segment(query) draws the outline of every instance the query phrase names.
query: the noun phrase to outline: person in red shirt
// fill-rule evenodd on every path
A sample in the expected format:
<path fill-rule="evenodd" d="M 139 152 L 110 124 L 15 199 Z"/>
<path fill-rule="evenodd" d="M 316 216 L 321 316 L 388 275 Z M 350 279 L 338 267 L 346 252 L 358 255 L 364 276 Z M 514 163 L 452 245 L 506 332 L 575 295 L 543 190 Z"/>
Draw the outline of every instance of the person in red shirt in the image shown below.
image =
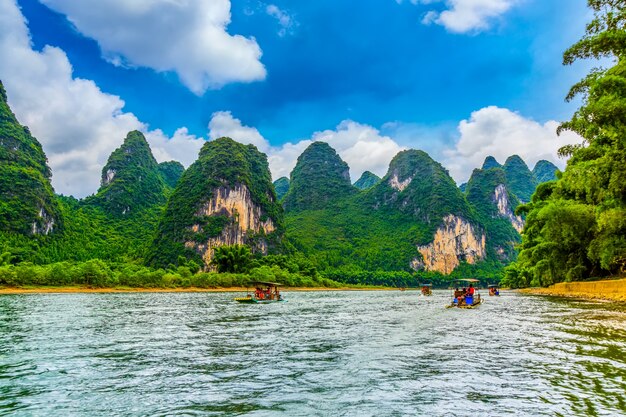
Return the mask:
<path fill-rule="evenodd" d="M 470 284 L 468 289 L 467 291 L 467 295 L 472 296 L 474 295 L 475 289 L 473 288 L 473 284 Z"/>

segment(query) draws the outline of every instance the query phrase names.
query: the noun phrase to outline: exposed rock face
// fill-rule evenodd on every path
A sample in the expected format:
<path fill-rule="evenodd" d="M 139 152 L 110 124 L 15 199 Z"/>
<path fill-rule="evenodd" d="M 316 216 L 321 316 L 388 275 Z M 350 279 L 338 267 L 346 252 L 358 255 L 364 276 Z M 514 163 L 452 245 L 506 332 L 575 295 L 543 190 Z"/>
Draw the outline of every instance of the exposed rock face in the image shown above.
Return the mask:
<path fill-rule="evenodd" d="M 413 179 L 413 177 L 409 177 L 402 181 L 399 180 L 398 175 L 397 173 L 394 173 L 389 180 L 389 185 L 394 189 L 400 191 L 402 191 L 408 187 Z"/>
<path fill-rule="evenodd" d="M 280 251 L 283 243 L 284 225 L 283 209 L 277 200 L 266 156 L 252 145 L 245 145 L 224 137 L 205 143 L 196 161 L 183 173 L 169 199 L 148 258 L 150 263 L 156 266 L 164 266 L 177 263 L 180 257 L 202 262 L 205 270 L 210 269 L 215 249 L 220 246 L 240 244 L 249 246 L 252 252 L 266 254 L 273 251 Z"/>
<path fill-rule="evenodd" d="M 486 254 L 486 240 L 485 235 L 481 232 L 477 232 L 473 226 L 468 222 L 460 217 L 453 215 L 449 215 L 443 218 L 443 223 L 437 230 L 434 236 L 433 242 L 427 245 L 417 247 L 417 249 L 422 256 L 422 261 L 414 259 L 411 266 L 417 269 L 424 269 L 428 271 L 436 271 L 445 274 L 449 274 L 463 261 L 472 264 L 485 258 Z"/>
<path fill-rule="evenodd" d="M 262 208 L 253 202 L 248 187 L 244 185 L 238 185 L 232 188 L 221 187 L 214 190 L 213 197 L 206 203 L 202 207 L 196 215 L 197 217 L 208 216 L 227 216 L 230 220 L 218 237 L 211 237 L 205 242 L 186 241 L 185 246 L 200 253 L 206 265 L 210 265 L 215 248 L 225 245 L 250 244 L 248 237 L 252 234 L 268 234 L 276 230 L 274 223 L 271 219 L 264 215 Z M 267 254 L 268 249 L 266 241 L 261 240 L 255 243 L 254 251 Z M 190 228 L 195 234 L 201 230 L 201 224 L 195 224 Z"/>
<path fill-rule="evenodd" d="M 499 214 L 503 217 L 507 218 L 511 223 L 514 228 L 515 228 L 520 234 L 524 226 L 524 221 L 520 216 L 516 216 L 513 211 L 510 202 L 509 202 L 507 190 L 504 184 L 500 184 L 495 188 L 493 196 L 493 200 L 497 207 Z"/>

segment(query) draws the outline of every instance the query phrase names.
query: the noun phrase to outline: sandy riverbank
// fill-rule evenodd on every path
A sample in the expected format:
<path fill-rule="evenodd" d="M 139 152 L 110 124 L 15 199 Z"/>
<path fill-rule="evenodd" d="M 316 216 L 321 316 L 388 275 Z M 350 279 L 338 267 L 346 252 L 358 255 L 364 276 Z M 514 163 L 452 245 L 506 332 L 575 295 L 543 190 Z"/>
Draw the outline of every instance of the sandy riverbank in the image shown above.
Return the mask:
<path fill-rule="evenodd" d="M 166 293 L 190 293 L 203 292 L 212 293 L 231 292 L 235 293 L 240 292 L 245 292 L 252 289 L 243 287 L 213 288 L 198 288 L 194 287 L 184 288 L 143 288 L 125 287 L 103 288 L 93 288 L 85 286 L 64 286 L 60 287 L 40 286 L 26 286 L 22 287 L 0 287 L 0 295 L 7 294 L 27 294 L 50 293 L 132 293 L 143 292 Z M 312 288 L 304 287 L 285 287 L 280 289 L 283 292 L 300 291 L 360 291 L 383 290 L 391 290 L 398 291 L 398 288 L 380 287 L 342 287 L 336 288 L 316 287 Z"/>
<path fill-rule="evenodd" d="M 598 281 L 578 282 L 562 283 L 556 284 L 547 288 L 530 288 L 518 290 L 523 293 L 539 295 L 545 295 L 565 297 L 591 299 L 597 299 L 621 302 L 626 302 L 626 279 L 619 279 L 615 280 L 606 280 Z"/>

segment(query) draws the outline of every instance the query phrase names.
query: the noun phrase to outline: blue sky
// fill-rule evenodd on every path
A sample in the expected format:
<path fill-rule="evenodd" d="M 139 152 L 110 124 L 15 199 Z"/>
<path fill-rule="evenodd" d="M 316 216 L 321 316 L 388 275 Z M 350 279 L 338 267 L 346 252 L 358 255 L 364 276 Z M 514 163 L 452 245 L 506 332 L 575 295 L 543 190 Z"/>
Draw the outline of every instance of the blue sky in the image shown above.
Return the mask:
<path fill-rule="evenodd" d="M 63 77 L 50 69 L 37 74 L 20 74 L 16 64 L 0 64 L 0 73 L 17 116 L 34 131 L 50 158 L 56 191 L 82 196 L 95 191 L 100 169 L 110 151 L 121 143 L 124 129 L 138 127 L 146 133 L 158 159 L 178 159 L 189 165 L 203 140 L 227 134 L 243 142 L 254 143 L 269 156 L 274 177 L 288 174 L 299 152 L 312 140 L 328 140 L 351 165 L 353 178 L 368 168 L 382 176 L 391 156 L 405 147 L 426 149 L 461 183 L 489 152 L 501 159 L 516 151 L 532 164 L 543 157 L 563 165 L 555 156 L 556 148 L 573 137 L 554 139 L 555 122 L 568 119 L 579 103 L 564 103 L 568 88 L 586 73 L 592 64 L 561 65 L 562 52 L 582 35 L 589 16 L 585 0 L 450 0 L 432 1 L 364 0 L 359 2 L 331 0 L 291 1 L 216 0 L 215 4 L 230 8 L 230 22 L 224 20 L 224 9 L 207 8 L 192 0 L 180 3 L 187 11 L 168 9 L 165 0 L 156 1 L 151 10 L 140 7 L 130 10 L 119 0 L 105 0 L 105 9 L 95 10 L 88 3 L 65 0 L 18 0 L 17 5 L 28 24 L 20 27 L 15 0 L 0 0 L 0 8 L 11 10 L 0 43 L 0 54 L 19 61 L 25 48 L 23 66 L 59 68 L 66 60 Z M 65 105 L 53 115 L 41 116 L 48 109 L 31 104 L 36 93 L 24 93 L 25 85 L 55 88 L 51 101 L 77 102 L 77 79 L 91 82 L 82 103 L 107 102 L 85 113 L 84 126 L 74 118 L 64 133 L 62 122 L 49 133 L 52 121 L 82 112 Z M 199 23 L 215 22 L 215 31 L 180 30 L 198 12 L 217 17 Z M 31 38 L 30 47 L 11 37 L 21 31 Z M 88 122 L 101 136 L 89 132 Z"/>

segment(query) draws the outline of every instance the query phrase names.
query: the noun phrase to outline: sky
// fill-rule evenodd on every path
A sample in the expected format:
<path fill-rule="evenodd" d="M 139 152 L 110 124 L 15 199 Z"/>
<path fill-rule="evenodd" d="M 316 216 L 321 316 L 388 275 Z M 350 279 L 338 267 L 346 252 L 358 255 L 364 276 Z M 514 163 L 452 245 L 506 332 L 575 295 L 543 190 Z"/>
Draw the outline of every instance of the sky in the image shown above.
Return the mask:
<path fill-rule="evenodd" d="M 100 0 L 96 2 L 69 0 L 0 0 L 0 76 L 16 116 L 42 144 L 53 173 L 52 183 L 58 193 L 83 197 L 97 192 L 102 168 L 111 152 L 121 144 L 128 131 L 138 129 L 145 134 L 158 161 L 177 160 L 189 167 L 204 142 L 223 136 L 254 145 L 267 154 L 273 178 L 288 176 L 301 152 L 314 140 L 327 141 L 349 165 L 353 182 L 366 170 L 384 176 L 392 157 L 405 148 L 423 149 L 446 167 L 458 184 L 466 181 L 488 154 L 502 162 L 512 154 L 520 154 L 532 168 L 539 159 L 548 159 L 562 168 L 566 162 L 555 153 L 560 146 L 581 141 L 573 132 L 556 136 L 556 126 L 571 116 L 581 102 L 564 102 L 568 89 L 598 63 L 583 62 L 562 66 L 562 52 L 581 37 L 591 16 L 584 0 L 342 0 L 289 1 L 285 0 Z"/>

